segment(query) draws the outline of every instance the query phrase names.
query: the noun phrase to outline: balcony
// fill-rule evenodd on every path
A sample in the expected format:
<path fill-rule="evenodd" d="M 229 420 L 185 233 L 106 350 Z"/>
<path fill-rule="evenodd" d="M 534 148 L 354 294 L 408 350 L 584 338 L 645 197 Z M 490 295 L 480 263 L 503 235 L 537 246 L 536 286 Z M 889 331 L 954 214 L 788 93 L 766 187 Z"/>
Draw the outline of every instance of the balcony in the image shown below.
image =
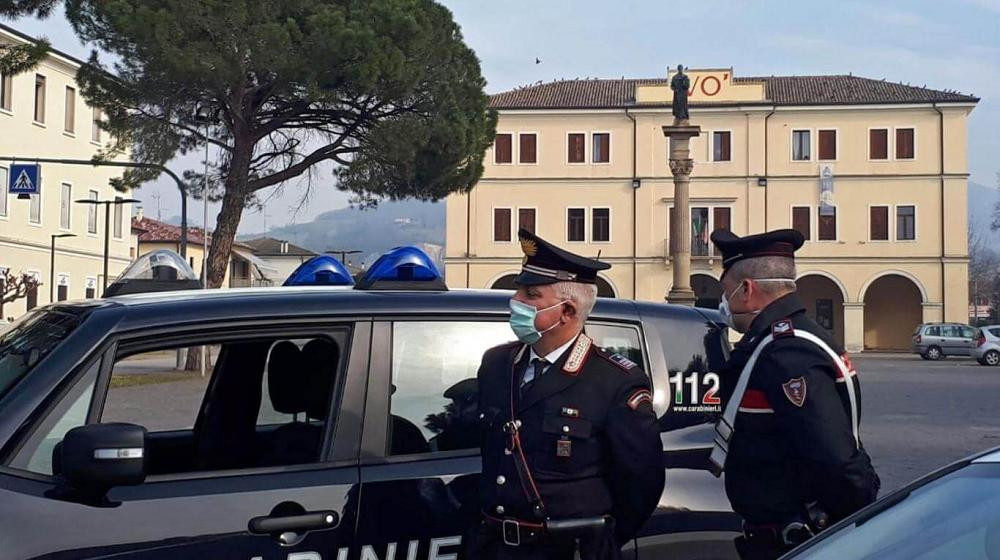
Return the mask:
<path fill-rule="evenodd" d="M 692 246 L 692 256 L 691 254 L 692 265 L 700 269 L 706 268 L 711 268 L 719 260 L 719 256 L 715 254 L 715 247 L 710 245 L 707 249 L 703 246 Z M 663 249 L 664 263 L 669 266 L 671 262 L 670 238 L 664 238 Z"/>

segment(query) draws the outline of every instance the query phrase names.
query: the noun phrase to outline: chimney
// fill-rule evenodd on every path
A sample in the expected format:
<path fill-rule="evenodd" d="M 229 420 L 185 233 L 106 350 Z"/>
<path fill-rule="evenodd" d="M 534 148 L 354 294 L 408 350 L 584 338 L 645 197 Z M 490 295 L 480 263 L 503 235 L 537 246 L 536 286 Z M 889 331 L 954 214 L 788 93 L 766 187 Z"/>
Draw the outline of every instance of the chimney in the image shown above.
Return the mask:
<path fill-rule="evenodd" d="M 136 218 L 137 222 L 141 222 L 143 219 L 144 214 L 143 213 L 143 207 L 139 206 L 137 209 Z"/>

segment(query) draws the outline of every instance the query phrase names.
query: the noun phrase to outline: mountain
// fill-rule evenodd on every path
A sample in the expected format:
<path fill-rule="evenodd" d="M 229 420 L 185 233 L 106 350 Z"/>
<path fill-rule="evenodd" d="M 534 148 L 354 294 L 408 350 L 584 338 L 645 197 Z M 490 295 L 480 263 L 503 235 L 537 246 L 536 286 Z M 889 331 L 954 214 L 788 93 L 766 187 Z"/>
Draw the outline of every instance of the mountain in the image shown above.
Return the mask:
<path fill-rule="evenodd" d="M 970 181 L 968 187 L 969 218 L 978 232 L 987 240 L 991 241 L 996 246 L 1000 246 L 1000 231 L 992 232 L 990 228 L 994 206 L 1000 198 L 1000 190 Z"/>
<path fill-rule="evenodd" d="M 427 244 L 443 246 L 445 239 L 445 204 L 414 201 L 383 202 L 373 209 L 344 208 L 322 213 L 311 222 L 290 225 L 273 229 L 263 235 L 288 241 L 319 253 L 335 250 L 361 250 L 362 254 L 350 256 L 349 260 L 354 263 L 369 262 L 375 257 L 397 246 Z M 245 237 L 257 237 L 262 234 L 253 234 Z"/>

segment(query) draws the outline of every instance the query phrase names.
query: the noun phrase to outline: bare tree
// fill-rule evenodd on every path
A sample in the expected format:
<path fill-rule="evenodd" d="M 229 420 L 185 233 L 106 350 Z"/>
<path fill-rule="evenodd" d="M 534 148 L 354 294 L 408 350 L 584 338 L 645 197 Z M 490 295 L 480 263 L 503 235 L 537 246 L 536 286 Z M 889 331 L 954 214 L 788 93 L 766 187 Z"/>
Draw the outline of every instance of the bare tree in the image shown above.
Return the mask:
<path fill-rule="evenodd" d="M 970 218 L 968 227 L 969 271 L 970 298 L 973 305 L 977 305 L 982 299 L 986 299 L 995 310 L 1000 305 L 1000 301 L 995 298 L 993 287 L 1000 274 L 1000 253 L 989 245 L 988 241 L 978 229 L 974 220 Z"/>
<path fill-rule="evenodd" d="M 38 288 L 41 284 L 33 275 L 26 273 L 15 274 L 6 269 L 0 271 L 0 318 L 2 318 L 4 305 L 26 297 L 29 293 Z"/>

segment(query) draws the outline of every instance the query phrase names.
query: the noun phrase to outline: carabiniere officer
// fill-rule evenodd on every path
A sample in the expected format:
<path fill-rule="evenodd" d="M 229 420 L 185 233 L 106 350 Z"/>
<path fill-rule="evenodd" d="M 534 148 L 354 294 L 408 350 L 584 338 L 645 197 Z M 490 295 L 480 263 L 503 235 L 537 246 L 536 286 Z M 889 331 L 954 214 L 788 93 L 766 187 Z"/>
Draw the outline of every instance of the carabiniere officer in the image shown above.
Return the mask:
<path fill-rule="evenodd" d="M 794 252 L 805 243 L 801 232 L 785 229 L 740 238 L 726 229 L 713 232 L 711 239 L 723 255 L 721 314 L 731 327 L 743 334 L 722 371 L 728 402 L 716 429 L 716 442 L 711 459 L 718 469 L 724 467 L 726 490 L 734 511 L 744 518 L 744 535 L 735 541 L 740 555 L 746 560 L 775 559 L 832 523 L 875 501 L 880 481 L 859 438 L 861 391 L 860 380 L 846 353 L 827 331 L 806 315 L 805 307 L 796 294 Z"/>
<path fill-rule="evenodd" d="M 487 350 L 478 373 L 482 460 L 481 495 L 483 518 L 466 539 L 465 558 L 572 559 L 577 550 L 582 559 L 619 559 L 621 546 L 635 535 L 656 507 L 664 487 L 662 449 L 649 380 L 639 366 L 625 357 L 603 351 L 584 332 L 584 324 L 595 303 L 597 272 L 611 266 L 564 251 L 522 229 L 519 236 L 525 259 L 511 303 L 510 324 L 519 341 Z"/>

